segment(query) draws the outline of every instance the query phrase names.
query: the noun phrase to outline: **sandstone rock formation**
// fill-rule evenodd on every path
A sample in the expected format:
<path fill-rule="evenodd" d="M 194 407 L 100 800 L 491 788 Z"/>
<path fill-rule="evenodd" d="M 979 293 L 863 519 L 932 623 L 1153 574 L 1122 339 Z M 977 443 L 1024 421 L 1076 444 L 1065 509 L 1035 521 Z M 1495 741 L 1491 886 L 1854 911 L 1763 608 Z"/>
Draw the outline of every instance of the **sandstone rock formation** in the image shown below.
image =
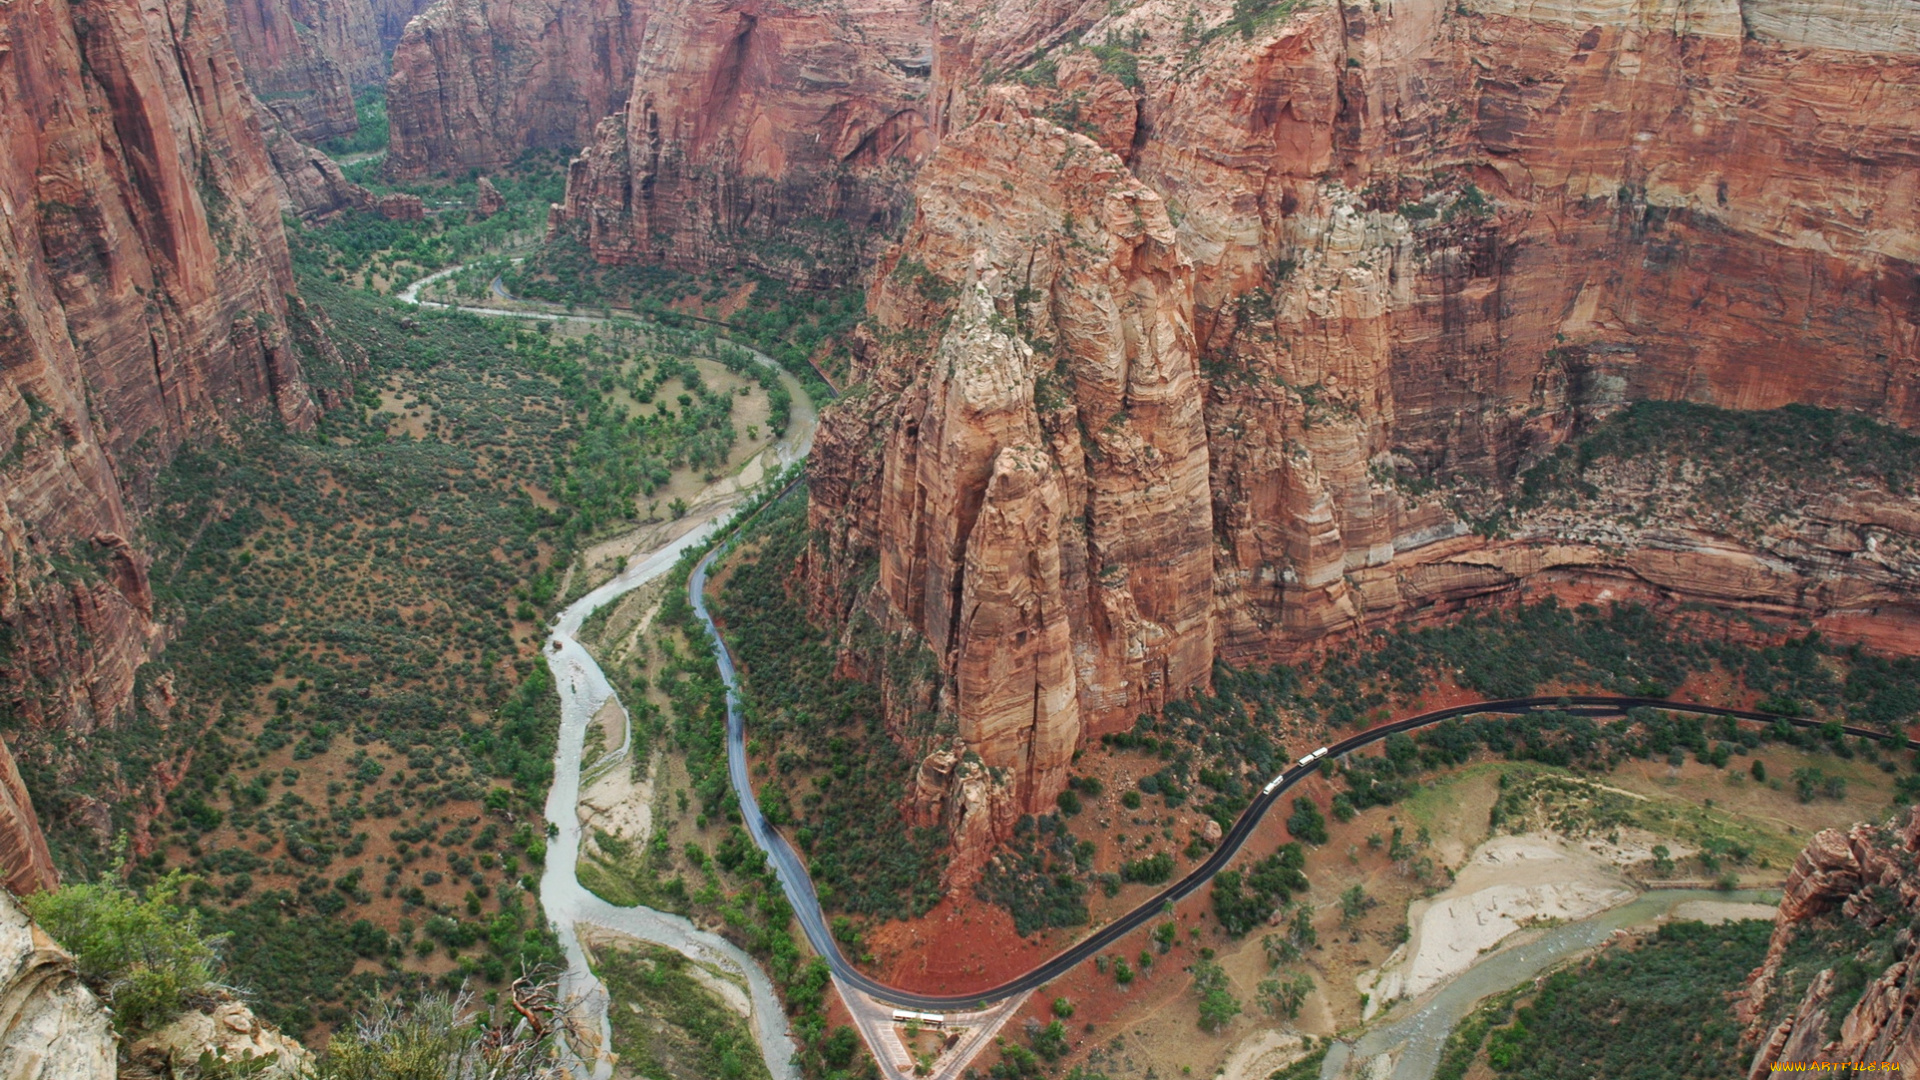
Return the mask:
<path fill-rule="evenodd" d="M 403 178 L 499 169 L 529 149 L 578 149 L 588 144 L 599 119 L 623 108 L 648 24 L 650 7 L 627 0 L 446 0 L 431 7 L 410 23 L 395 50 L 392 75 L 387 86 L 391 141 L 386 167 L 390 176 Z"/>
<path fill-rule="evenodd" d="M 210 1074 L 200 1066 L 203 1060 L 230 1068 L 252 1062 L 253 1074 L 265 1080 L 285 1080 L 312 1075 L 313 1055 L 304 1046 L 254 1014 L 246 1004 L 222 994 L 190 1010 L 129 1047 L 127 1065 L 119 1071 L 120 1080 L 195 1080 Z"/>
<path fill-rule="evenodd" d="M 7 1080 L 105 1080 L 116 1073 L 116 1043 L 108 1011 L 78 979 L 70 959 L 25 913 L 12 896 L 0 892 L 0 1078 Z"/>
<path fill-rule="evenodd" d="M 288 0 L 228 0 L 226 7 L 236 49 L 249 83 L 261 102 L 296 139 L 310 143 L 352 133 L 358 127 L 349 72 L 339 61 L 339 53 L 330 51 L 310 23 L 299 19 Z M 343 11 L 348 5 L 337 3 L 321 6 Z"/>
<path fill-rule="evenodd" d="M 130 542 L 150 480 L 184 442 L 213 435 L 228 417 L 270 417 L 297 428 L 311 424 L 315 411 L 285 319 L 292 280 L 274 175 L 219 5 L 137 7 L 52 0 L 14 9 L 0 24 L 0 334 L 0 627 L 0 708 L 12 733 L 64 726 L 83 732 L 116 719 L 133 694 L 136 669 L 158 642 L 144 552 Z M 27 801 L 9 783 L 0 822 L 1 849 L 35 851 Z M 21 865 L 8 864 L 11 880 L 25 888 Z M 57 804 L 58 790 L 37 792 Z"/>
<path fill-rule="evenodd" d="M 1796 861 L 1789 876 L 1766 959 L 1740 994 L 1736 1008 L 1756 1049 L 1747 1074 L 1753 1080 L 1770 1076 L 1775 1062 L 1897 1062 L 1902 1069 L 1920 1068 L 1920 946 L 1911 923 L 1920 911 L 1920 873 L 1914 866 L 1920 851 L 1920 811 L 1909 808 L 1899 825 L 1887 828 L 1859 825 L 1848 831 L 1829 830 L 1816 835 Z M 1857 958 L 1838 954 L 1794 996 L 1783 998 L 1783 960 L 1798 936 L 1813 932 L 1815 919 L 1854 923 L 1870 941 Z M 1864 988 L 1848 987 L 1859 994 L 1836 1018 L 1834 1005 L 1841 966 L 1850 959 L 1871 961 Z"/>
<path fill-rule="evenodd" d="M 795 281 L 846 280 L 869 244 L 896 224 L 906 201 L 906 184 L 932 145 L 927 110 L 930 34 L 921 0 L 874 0 L 838 9 L 761 0 L 676 0 L 653 12 L 622 115 L 600 122 L 570 175 L 563 218 L 580 230 L 595 256 L 606 263 L 656 259 L 689 268 L 744 262 Z"/>
<path fill-rule="evenodd" d="M 367 189 L 346 179 L 337 163 L 324 152 L 302 144 L 283 128 L 276 125 L 267 135 L 269 150 L 283 203 L 289 211 L 304 219 L 313 219 L 347 208 L 372 208 L 374 197 Z"/>
<path fill-rule="evenodd" d="M 425 216 L 425 208 L 423 200 L 419 196 L 403 193 L 393 193 L 378 197 L 375 201 L 375 209 L 386 219 L 394 221 L 404 221 L 423 220 Z"/>
<path fill-rule="evenodd" d="M 506 206 L 505 198 L 487 177 L 480 177 L 476 185 L 475 201 L 470 215 L 476 220 L 487 220 Z"/>
<path fill-rule="evenodd" d="M 1061 746 L 1205 683 L 1212 661 L 1256 662 L 1295 656 L 1332 636 L 1534 585 L 1598 579 L 1631 594 L 1807 614 L 1855 635 L 1868 623 L 1920 641 L 1919 503 L 1897 490 L 1803 491 L 1786 519 L 1761 529 L 1731 528 L 1716 508 L 1675 510 L 1648 529 L 1619 529 L 1616 509 L 1546 510 L 1478 531 L 1461 492 L 1500 497 L 1520 468 L 1631 401 L 1668 398 L 1742 409 L 1813 403 L 1909 428 L 1920 422 L 1920 57 L 1899 4 L 1831 5 L 1802 0 L 1617 3 L 1401 0 L 1365 7 L 1145 3 L 1113 8 L 1004 0 L 979 11 L 937 6 L 930 129 L 939 145 L 914 182 L 915 219 L 868 289 L 874 326 L 855 368 L 869 389 L 828 414 L 812 465 L 813 522 L 825 535 L 810 577 L 821 613 L 845 619 L 850 604 L 927 642 L 941 661 L 941 704 L 988 766 L 1016 770 L 1022 808 L 1042 806 L 1063 780 Z M 607 159 L 638 147 L 631 108 L 623 140 L 576 171 L 568 199 L 576 220 L 609 199 Z M 637 256 L 598 226 L 602 258 Z M 877 562 L 872 591 L 851 598 L 846 585 Z M 1608 499 L 1646 486 L 1622 475 Z"/>

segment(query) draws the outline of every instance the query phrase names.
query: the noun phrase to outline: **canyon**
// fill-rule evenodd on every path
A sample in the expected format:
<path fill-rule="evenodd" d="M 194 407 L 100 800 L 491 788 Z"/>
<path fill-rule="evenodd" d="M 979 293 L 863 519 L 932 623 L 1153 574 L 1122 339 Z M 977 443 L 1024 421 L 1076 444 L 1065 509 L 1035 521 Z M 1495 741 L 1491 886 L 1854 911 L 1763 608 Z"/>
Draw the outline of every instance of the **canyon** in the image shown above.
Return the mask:
<path fill-rule="evenodd" d="M 275 175 L 221 10 L 174 4 L 142 8 L 63 1 L 16 9 L 0 26 L 0 295 L 0 640 L 4 727 L 10 740 L 56 728 L 80 737 L 121 720 L 134 704 L 141 669 L 167 638 L 148 579 L 149 557 L 135 541 L 154 477 L 181 447 L 253 418 L 305 429 L 320 405 L 305 364 L 333 370 L 340 359 L 323 340 L 295 341 L 288 314 L 307 317 L 294 291 Z M 33 806 L 10 759 L 0 763 L 0 851 L 6 854 L 9 887 L 28 892 L 55 879 Z M 60 807 L 59 770 L 83 765 L 72 757 L 54 763 L 33 797 Z M 131 777 L 130 803 L 152 797 L 153 777 Z M 171 696 L 167 679 L 143 687 L 156 700 Z"/>
<path fill-rule="evenodd" d="M 1523 471 L 1636 401 L 1683 401 L 1748 411 L 1806 404 L 1912 428 L 1920 318 L 1920 49 L 1908 0 L 1695 0 L 1639 4 L 1523 0 L 1079 4 L 1002 0 L 982 6 L 873 0 L 815 8 L 758 0 L 556 6 L 549 0 L 458 0 L 413 21 L 394 58 L 392 176 L 493 170 L 532 148 L 578 149 L 552 228 L 606 262 L 755 271 L 813 287 L 864 280 L 871 320 L 855 342 L 853 395 L 830 413 L 810 475 L 817 546 L 805 571 L 816 616 L 847 631 L 846 667 L 885 681 L 851 644 L 855 625 L 874 624 L 932 657 L 908 685 L 883 687 L 894 727 L 938 715 L 960 733 L 919 771 L 913 813 L 974 835 L 959 807 L 987 802 L 996 825 L 1051 804 L 1074 748 L 1208 682 L 1213 665 L 1293 660 L 1353 634 L 1531 592 L 1572 591 L 1790 616 L 1892 650 L 1920 642 L 1913 558 L 1920 503 L 1886 478 L 1848 477 L 1754 528 L 1719 515 L 1697 477 L 1624 478 L 1581 505 L 1502 511 Z M 1662 514 L 1621 524 L 1657 495 Z"/>

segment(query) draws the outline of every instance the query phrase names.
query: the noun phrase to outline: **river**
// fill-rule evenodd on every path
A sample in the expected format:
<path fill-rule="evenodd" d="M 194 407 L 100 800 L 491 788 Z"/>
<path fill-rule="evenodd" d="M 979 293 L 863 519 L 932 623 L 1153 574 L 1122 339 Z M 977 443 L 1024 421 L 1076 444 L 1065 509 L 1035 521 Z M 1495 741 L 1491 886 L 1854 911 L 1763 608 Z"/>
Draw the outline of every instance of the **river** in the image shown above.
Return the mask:
<path fill-rule="evenodd" d="M 577 808 L 581 788 L 585 734 L 592 718 L 615 692 L 594 658 L 575 636 L 593 612 L 669 571 L 685 552 L 711 537 L 749 492 L 740 492 L 738 498 L 714 504 L 705 519 L 674 540 L 642 556 L 631 556 L 622 572 L 567 607 L 554 622 L 544 654 L 555 681 L 561 705 L 553 779 L 543 813 L 553 827 L 540 884 L 540 901 L 568 959 L 558 992 L 574 1024 L 597 1030 L 599 1051 L 590 1065 L 591 1080 L 608 1080 L 613 1070 L 607 990 L 591 969 L 576 928 L 584 923 L 671 948 L 695 960 L 733 969 L 748 982 L 757 1041 L 774 1080 L 797 1080 L 796 1049 L 785 1014 L 769 976 L 747 953 L 720 936 L 697 928 L 686 918 L 644 907 L 618 907 L 589 892 L 576 877 L 582 835 Z M 769 357 L 754 350 L 755 361 L 774 369 L 794 400 L 785 436 L 765 451 L 769 480 L 810 452 L 819 416 L 804 386 Z M 446 304 L 418 300 L 419 288 L 462 270 L 458 265 L 417 280 L 397 295 L 403 302 L 484 315 L 597 325 L 610 321 L 600 317 Z M 630 730 L 621 750 L 631 743 Z"/>
<path fill-rule="evenodd" d="M 1649 890 L 1632 900 L 1579 921 L 1555 927 L 1533 940 L 1494 952 L 1438 989 L 1416 1010 L 1366 1032 L 1353 1043 L 1335 1042 L 1322 1065 L 1320 1080 L 1336 1080 L 1347 1075 L 1360 1075 L 1368 1062 L 1382 1054 L 1393 1053 L 1391 1080 L 1431 1080 L 1449 1032 L 1483 999 L 1528 981 L 1566 957 L 1597 947 L 1616 930 L 1650 924 L 1688 901 L 1778 902 L 1778 894 L 1752 890 L 1724 892 L 1708 889 Z"/>

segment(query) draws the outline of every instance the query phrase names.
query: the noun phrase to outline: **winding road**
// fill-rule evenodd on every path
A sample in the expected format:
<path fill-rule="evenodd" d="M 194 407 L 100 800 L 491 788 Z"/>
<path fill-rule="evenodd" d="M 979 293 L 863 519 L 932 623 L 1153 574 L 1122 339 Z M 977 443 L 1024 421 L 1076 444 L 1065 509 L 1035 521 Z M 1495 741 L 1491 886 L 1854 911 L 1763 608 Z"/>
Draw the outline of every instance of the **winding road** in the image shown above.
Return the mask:
<path fill-rule="evenodd" d="M 1254 798 L 1209 857 L 1177 882 L 1030 971 L 998 985 L 963 994 L 927 994 L 890 987 L 866 975 L 847 960 L 829 930 L 802 858 L 760 812 L 749 780 L 736 672 L 729 652 L 706 607 L 704 594 L 710 566 L 728 545 L 720 543 L 696 567 L 689 580 L 689 599 L 710 637 L 727 693 L 729 771 L 747 828 L 755 843 L 766 851 L 812 947 L 827 960 L 837 978 L 882 1001 L 924 1010 L 962 1009 L 1034 990 L 1101 952 L 1162 913 L 1165 907 L 1192 894 L 1229 864 L 1270 809 L 1319 766 L 1289 766 L 1278 785 Z M 1770 724 L 1782 719 L 1802 728 L 1821 728 L 1821 721 L 1657 698 L 1583 695 L 1490 700 L 1426 712 L 1373 728 L 1329 746 L 1328 757 L 1339 757 L 1391 737 L 1450 719 L 1482 714 L 1520 714 L 1553 710 L 1593 716 L 1611 716 L 1639 706 L 1695 715 L 1731 716 L 1739 720 Z M 1848 734 L 1886 740 L 1898 737 L 1847 725 Z M 1920 742 L 1902 740 L 1909 749 L 1920 749 Z"/>
<path fill-rule="evenodd" d="M 698 930 L 684 919 L 643 908 L 616 908 L 581 888 L 574 870 L 581 838 L 575 807 L 580 785 L 580 751 L 587 721 L 614 692 L 574 633 L 593 610 L 669 569 L 686 549 L 705 540 L 719 525 L 718 517 L 646 557 L 569 608 L 555 624 L 547 657 L 559 684 L 563 707 L 556 770 L 545 816 L 557 826 L 541 885 L 542 902 L 571 960 L 562 991 L 586 1004 L 606 1041 L 606 994 L 590 971 L 572 925 L 576 922 L 595 924 L 722 960 L 746 974 L 753 992 L 755 1017 L 769 1069 L 776 1078 L 795 1075 L 790 1037 L 766 976 L 746 955 L 719 937 Z M 852 965 L 833 938 L 802 858 L 759 810 L 749 773 L 738 675 L 729 650 L 707 607 L 705 592 L 711 566 L 730 547 L 731 538 L 713 546 L 688 579 L 689 601 L 707 632 L 726 691 L 729 774 L 750 837 L 767 855 L 811 947 L 827 961 L 836 979 L 882 1002 L 922 1010 L 967 1010 L 1034 990 L 1110 947 L 1204 885 L 1232 861 L 1270 810 L 1318 766 L 1293 766 L 1248 806 L 1209 857 L 1175 883 L 1028 972 L 1000 984 L 962 994 L 927 994 L 887 986 Z M 1782 719 L 1805 729 L 1823 726 L 1816 720 L 1649 697 L 1585 695 L 1488 700 L 1422 713 L 1367 730 L 1329 746 L 1328 757 L 1338 757 L 1401 734 L 1459 717 L 1558 710 L 1591 716 L 1612 716 L 1637 707 L 1771 724 Z M 610 321 L 599 317 L 420 301 L 419 288 L 462 269 L 455 266 L 415 282 L 399 298 L 419 305 L 485 315 L 597 324 Z M 811 414 L 800 437 L 791 437 L 778 453 L 782 464 L 802 460 L 811 446 Z M 1847 725 L 1848 734 L 1892 741 L 1900 737 Z M 611 1064 L 603 1055 L 593 1070 L 596 1080 L 607 1077 Z M 1920 742 L 1899 739 L 1908 749 L 1920 749 Z M 807 397 L 795 384 L 796 405 Z"/>

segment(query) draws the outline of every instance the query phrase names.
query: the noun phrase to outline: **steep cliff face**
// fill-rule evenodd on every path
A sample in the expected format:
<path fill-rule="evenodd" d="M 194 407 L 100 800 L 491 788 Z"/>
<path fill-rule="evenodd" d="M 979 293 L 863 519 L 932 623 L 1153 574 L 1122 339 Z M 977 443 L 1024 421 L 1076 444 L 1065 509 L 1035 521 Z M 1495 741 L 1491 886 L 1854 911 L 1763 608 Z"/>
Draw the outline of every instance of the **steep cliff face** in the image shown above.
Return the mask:
<path fill-rule="evenodd" d="M 310 22 L 299 18 L 288 0 L 228 0 L 226 6 L 235 49 L 256 97 L 297 140 L 312 143 L 352 133 L 358 126 L 352 91 L 352 76 L 342 60 L 355 58 L 356 51 L 339 40 L 325 40 Z M 347 5 L 335 4 L 334 11 L 343 12 Z M 344 27 L 328 28 L 344 34 Z"/>
<path fill-rule="evenodd" d="M 677 0 L 654 12 L 623 115 L 602 122 L 570 176 L 564 218 L 582 230 L 595 256 L 606 263 L 658 259 L 693 268 L 743 262 L 796 281 L 846 280 L 877 238 L 894 228 L 906 203 L 908 182 L 931 146 L 926 98 L 931 60 L 926 6 L 922 0 L 878 0 L 828 9 L 760 0 Z"/>
<path fill-rule="evenodd" d="M 392 138 L 386 166 L 390 175 L 405 178 L 499 168 L 529 149 L 578 149 L 590 143 L 598 120 L 623 108 L 648 25 L 650 6 L 629 0 L 450 0 L 434 5 L 409 24 L 395 51 L 387 93 Z"/>
<path fill-rule="evenodd" d="M 1916 625 L 1911 557 L 1859 558 L 1889 536 L 1912 538 L 1906 495 L 1839 490 L 1779 529 L 1734 528 L 1712 512 L 1675 514 L 1668 532 L 1599 529 L 1618 510 L 1543 511 L 1476 532 L 1473 499 L 1499 501 L 1518 469 L 1636 399 L 1673 399 L 1751 410 L 1804 402 L 1913 427 L 1920 323 L 1920 50 L 1900 4 L 1824 5 L 1792 0 L 1658 4 L 1407 0 L 1362 7 L 1145 3 L 1124 9 L 1006 3 L 978 13 L 940 9 L 931 116 L 941 143 L 915 182 L 916 220 L 869 292 L 875 327 L 858 372 L 873 388 L 832 412 L 814 462 L 814 521 L 827 536 L 813 580 L 830 615 L 859 568 L 879 562 L 873 593 L 853 600 L 921 633 L 943 658 L 952 714 L 985 747 L 1011 706 L 961 688 L 975 647 L 1038 688 L 1030 711 L 1058 733 L 1106 730 L 1207 679 L 1210 661 L 1283 659 L 1333 635 L 1527 585 L 1598 577 L 1647 594 L 1793 611 L 1851 627 Z M 1063 507 L 1008 545 L 1064 553 L 1028 561 L 1019 588 L 1059 602 L 1022 608 L 1024 621 L 972 624 L 962 598 L 1007 594 L 1006 571 L 971 564 L 974 524 L 997 482 L 1012 497 Z M 1097 158 L 1168 222 L 1165 263 L 1061 255 L 1114 244 L 1114 216 L 1059 200 L 1060 176 Z M 997 357 L 994 409 L 952 409 L 952 372 Z M 997 466 L 1002 446 L 1031 444 L 1021 491 L 1006 489 Z M 1068 164 L 1030 147 L 1035 124 L 1080 148 Z M 1134 355 L 1161 356 L 1154 393 L 1133 384 Z M 965 312 L 983 288 L 997 315 L 997 338 Z M 1023 791 L 1058 790 L 1039 764 Z M 1050 705 L 1064 682 L 1078 708 Z"/>
<path fill-rule="evenodd" d="M 1775 1062 L 1897 1062 L 1902 1069 L 1920 1068 L 1920 943 L 1915 940 L 1914 919 L 1920 915 L 1920 812 L 1909 809 L 1900 824 L 1882 829 L 1861 824 L 1848 831 L 1828 830 L 1813 838 L 1790 872 L 1766 959 L 1751 976 L 1736 1006 L 1756 1049 L 1747 1075 L 1754 1080 L 1771 1075 Z"/>
<path fill-rule="evenodd" d="M 130 543 L 144 486 L 185 440 L 218 430 L 223 417 L 264 416 L 301 428 L 315 412 L 284 319 L 292 280 L 272 170 L 220 10 L 163 4 L 150 7 L 56 1 L 19 9 L 0 26 L 0 393 L 0 671 L 4 671 L 4 730 L 65 725 L 83 732 L 115 718 L 133 693 L 134 673 L 157 640 L 145 555 Z M 15 812 L 0 834 L 38 835 L 13 784 L 7 787 Z"/>

